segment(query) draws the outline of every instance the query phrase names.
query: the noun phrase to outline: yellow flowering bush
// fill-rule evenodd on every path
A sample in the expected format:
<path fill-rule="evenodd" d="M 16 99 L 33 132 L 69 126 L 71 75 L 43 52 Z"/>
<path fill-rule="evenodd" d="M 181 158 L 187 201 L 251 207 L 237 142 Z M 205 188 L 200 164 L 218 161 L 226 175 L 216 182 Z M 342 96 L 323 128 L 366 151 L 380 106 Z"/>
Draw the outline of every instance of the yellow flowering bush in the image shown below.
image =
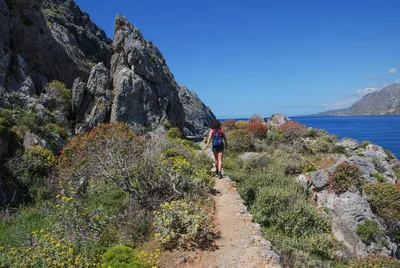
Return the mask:
<path fill-rule="evenodd" d="M 49 218 L 53 223 L 52 227 L 42 228 L 36 231 L 31 232 L 23 244 L 17 247 L 4 246 L 0 252 L 0 267 L 96 267 L 100 265 L 100 261 L 103 249 L 99 243 L 100 236 L 106 220 L 101 211 L 96 210 L 92 211 L 82 208 L 81 204 L 75 199 L 76 190 L 67 183 L 59 195 L 56 196 L 56 202 L 52 205 L 55 213 Z"/>
<path fill-rule="evenodd" d="M 187 247 L 193 243 L 197 243 L 208 240 L 211 233 L 210 226 L 211 219 L 208 212 L 201 209 L 200 206 L 191 202 L 186 202 L 182 200 L 177 201 L 167 202 L 161 205 L 160 210 L 154 212 L 154 226 L 156 231 L 154 235 L 158 241 L 162 243 L 165 248 L 170 249 L 176 247 Z"/>
<path fill-rule="evenodd" d="M 57 159 L 54 155 L 51 150 L 47 149 L 43 149 L 42 147 L 37 145 L 38 146 L 31 146 L 25 147 L 25 150 L 24 157 L 29 164 L 29 167 L 32 171 L 37 172 L 42 172 L 47 170 L 57 165 Z"/>

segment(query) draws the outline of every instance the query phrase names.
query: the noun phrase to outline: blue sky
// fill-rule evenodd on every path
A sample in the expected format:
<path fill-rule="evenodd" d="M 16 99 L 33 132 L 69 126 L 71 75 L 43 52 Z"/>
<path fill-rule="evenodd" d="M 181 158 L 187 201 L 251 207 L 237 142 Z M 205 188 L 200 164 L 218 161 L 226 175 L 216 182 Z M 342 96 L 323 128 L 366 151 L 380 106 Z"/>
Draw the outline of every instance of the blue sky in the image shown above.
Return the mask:
<path fill-rule="evenodd" d="M 90 14 L 92 20 L 105 30 L 108 36 L 112 39 L 114 19 L 117 13 L 123 14 L 150 40 L 160 49 L 178 83 L 183 84 L 197 93 L 219 118 L 248 117 L 255 113 L 265 117 L 277 112 L 293 115 L 305 115 L 333 109 L 348 107 L 366 93 L 377 90 L 400 79 L 400 0 L 334 0 L 266 0 L 262 1 L 210 0 L 197 1 L 165 0 L 116 0 L 110 1 L 88 0 L 76 0 L 81 9 Z"/>

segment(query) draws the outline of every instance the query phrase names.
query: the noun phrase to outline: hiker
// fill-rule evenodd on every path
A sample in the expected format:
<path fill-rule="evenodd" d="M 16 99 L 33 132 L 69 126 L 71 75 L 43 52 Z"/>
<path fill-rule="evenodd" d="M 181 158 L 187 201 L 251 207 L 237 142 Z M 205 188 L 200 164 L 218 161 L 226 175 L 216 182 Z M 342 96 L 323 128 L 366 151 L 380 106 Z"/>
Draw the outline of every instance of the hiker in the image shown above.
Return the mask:
<path fill-rule="evenodd" d="M 212 140 L 212 150 L 214 154 L 216 171 L 215 172 L 217 176 L 221 179 L 223 178 L 221 171 L 222 171 L 222 163 L 224 147 L 224 140 L 225 142 L 225 147 L 227 147 L 227 142 L 225 134 L 222 129 L 221 127 L 221 123 L 217 120 L 211 123 L 211 129 L 208 138 L 206 146 L 203 150 L 206 150 Z"/>

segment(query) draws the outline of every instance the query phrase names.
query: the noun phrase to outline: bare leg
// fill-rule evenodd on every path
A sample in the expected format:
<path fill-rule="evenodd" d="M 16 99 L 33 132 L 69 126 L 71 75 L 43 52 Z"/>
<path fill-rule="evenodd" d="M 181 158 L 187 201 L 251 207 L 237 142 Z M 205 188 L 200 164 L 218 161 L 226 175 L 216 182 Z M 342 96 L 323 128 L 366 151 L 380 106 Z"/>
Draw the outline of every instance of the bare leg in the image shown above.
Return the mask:
<path fill-rule="evenodd" d="M 219 152 L 217 153 L 218 155 L 218 169 L 221 173 L 222 169 L 222 166 L 223 152 Z"/>
<path fill-rule="evenodd" d="M 219 169 L 219 164 L 218 153 L 216 152 L 214 152 L 214 156 L 215 164 L 216 171 L 220 170 Z"/>

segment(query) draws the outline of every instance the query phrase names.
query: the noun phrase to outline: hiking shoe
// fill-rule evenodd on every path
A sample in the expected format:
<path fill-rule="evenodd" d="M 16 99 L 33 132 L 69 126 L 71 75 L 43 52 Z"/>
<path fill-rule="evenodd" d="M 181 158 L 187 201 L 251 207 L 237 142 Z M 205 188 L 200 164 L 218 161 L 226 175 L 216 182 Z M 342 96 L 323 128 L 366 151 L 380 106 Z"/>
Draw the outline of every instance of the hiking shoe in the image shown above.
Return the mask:
<path fill-rule="evenodd" d="M 219 174 L 219 172 L 216 168 L 215 175 L 218 176 Z"/>
<path fill-rule="evenodd" d="M 221 171 L 220 170 L 218 174 L 220 180 L 221 178 L 222 180 L 223 176 Z"/>

